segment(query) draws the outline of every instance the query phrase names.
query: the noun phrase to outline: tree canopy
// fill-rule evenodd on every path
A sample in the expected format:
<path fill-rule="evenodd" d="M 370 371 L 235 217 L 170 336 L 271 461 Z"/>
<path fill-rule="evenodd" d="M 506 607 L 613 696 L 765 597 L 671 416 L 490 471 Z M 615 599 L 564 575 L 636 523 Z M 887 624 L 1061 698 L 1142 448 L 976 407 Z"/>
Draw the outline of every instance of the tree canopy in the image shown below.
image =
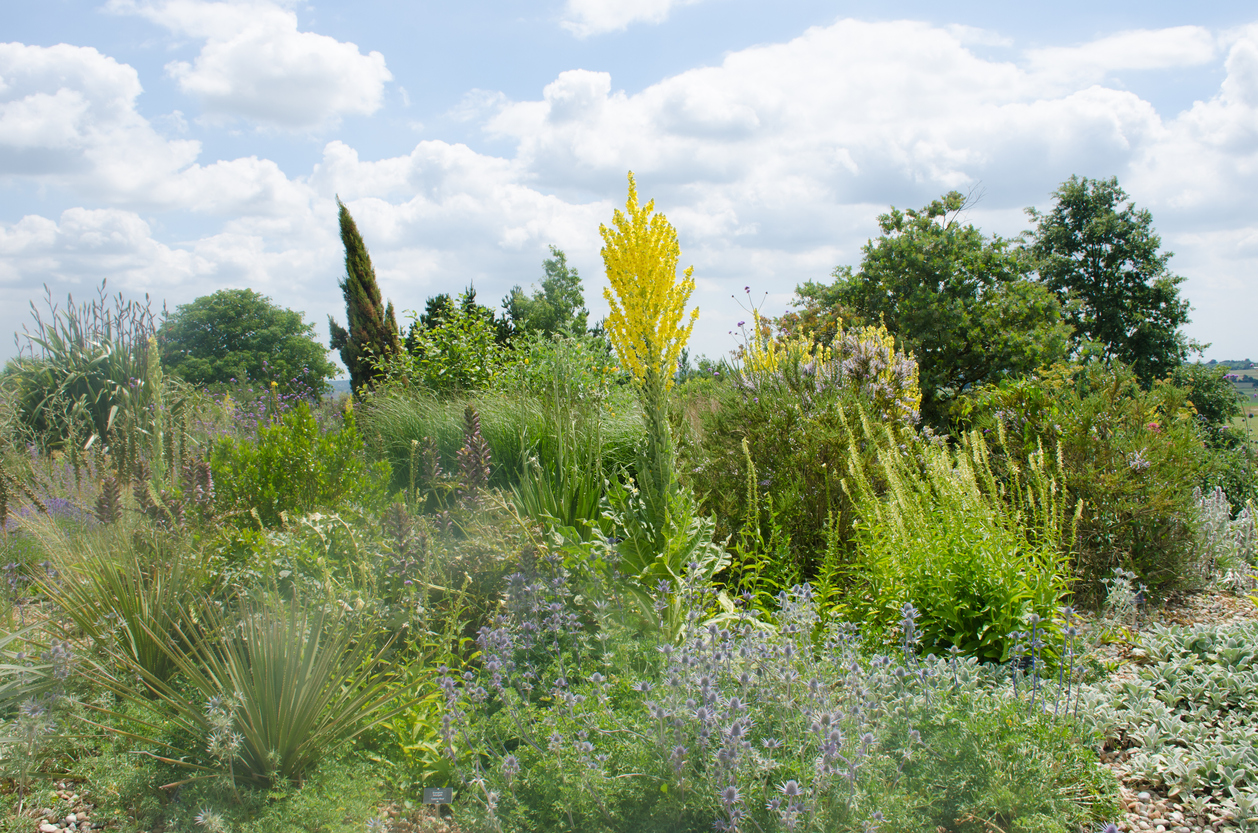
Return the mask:
<path fill-rule="evenodd" d="M 1095 180 L 1073 176 L 1055 191 L 1053 207 L 1044 214 L 1032 208 L 1026 211 L 1035 223 L 1032 250 L 1042 280 L 1064 304 L 1066 318 L 1074 327 L 1073 349 L 1078 354 L 1097 348 L 1105 359 L 1116 359 L 1130 365 L 1144 384 L 1165 376 L 1184 361 L 1193 346 L 1178 329 L 1189 321 L 1189 302 L 1180 298 L 1178 288 L 1184 278 L 1171 274 L 1166 265 L 1173 253 L 1160 251 L 1161 238 L 1153 231 L 1151 213 L 1137 209 L 1115 179 Z"/>
<path fill-rule="evenodd" d="M 1063 356 L 1068 330 L 1062 323 L 1059 304 L 1051 292 L 1032 279 L 1034 264 L 1023 248 L 1001 237 L 986 237 L 974 225 L 962 225 L 957 218 L 966 205 L 966 198 L 955 190 L 919 210 L 894 209 L 878 218 L 882 236 L 865 244 L 860 271 L 844 266 L 835 269 L 833 285 L 808 282 L 796 288 L 802 309 L 784 316 L 778 323 L 786 330 L 810 334 L 828 344 L 840 327 L 882 324 L 919 363 L 923 418 L 938 426 L 946 423 L 948 403 L 962 391 L 1033 369 Z"/>
<path fill-rule="evenodd" d="M 503 301 L 506 317 L 515 332 L 552 334 L 562 332 L 577 334 L 584 333 L 587 326 L 588 312 L 585 306 L 581 280 L 576 268 L 568 266 L 565 253 L 553 245 L 549 247 L 552 256 L 543 262 L 544 276 L 539 290 L 527 297 L 520 286 L 515 286 Z"/>
<path fill-rule="evenodd" d="M 304 321 L 302 313 L 275 305 L 269 298 L 249 289 L 225 289 L 178 306 L 175 313 L 162 324 L 159 331 L 164 369 L 195 385 L 209 385 L 239 381 L 277 382 L 283 391 L 324 391 L 326 380 L 337 372 L 337 367 L 326 359 L 326 349 L 314 340 L 314 325 Z"/>

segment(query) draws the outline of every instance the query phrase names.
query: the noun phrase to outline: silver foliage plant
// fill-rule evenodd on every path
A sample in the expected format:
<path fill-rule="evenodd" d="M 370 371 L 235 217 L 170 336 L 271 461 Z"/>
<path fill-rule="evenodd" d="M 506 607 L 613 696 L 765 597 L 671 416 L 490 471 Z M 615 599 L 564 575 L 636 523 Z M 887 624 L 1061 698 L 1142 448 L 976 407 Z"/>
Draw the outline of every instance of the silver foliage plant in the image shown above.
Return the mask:
<path fill-rule="evenodd" d="M 1198 514 L 1198 544 L 1197 577 L 1203 585 L 1213 582 L 1223 589 L 1238 594 L 1255 590 L 1255 568 L 1258 563 L 1258 525 L 1253 504 L 1249 503 L 1236 517 L 1232 518 L 1229 502 L 1222 488 L 1217 486 L 1211 493 L 1205 493 L 1199 488 L 1193 491 Z"/>

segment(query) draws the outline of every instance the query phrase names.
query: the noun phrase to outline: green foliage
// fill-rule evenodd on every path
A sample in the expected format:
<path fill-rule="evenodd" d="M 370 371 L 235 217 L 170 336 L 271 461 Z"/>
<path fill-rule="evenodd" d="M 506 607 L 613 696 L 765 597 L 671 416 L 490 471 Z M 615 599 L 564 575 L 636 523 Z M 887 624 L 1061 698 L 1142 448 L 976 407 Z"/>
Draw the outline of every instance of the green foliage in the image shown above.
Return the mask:
<path fill-rule="evenodd" d="M 376 365 L 401 351 L 400 338 L 392 303 L 385 308 L 367 249 L 348 209 L 338 198 L 340 231 L 345 251 L 346 279 L 339 283 L 346 303 L 347 329 L 342 327 L 329 316 L 330 348 L 339 350 L 342 361 L 350 373 L 351 387 L 356 393 L 372 385 L 378 373 Z"/>
<path fill-rule="evenodd" d="M 183 830 L 216 833 L 216 829 L 233 833 L 287 833 L 296 829 L 313 833 L 362 833 L 370 820 L 377 818 L 384 794 L 380 777 L 374 766 L 351 754 L 323 763 L 300 784 L 282 784 L 275 787 L 231 790 L 218 783 L 200 783 L 186 786 L 179 790 L 167 806 L 154 813 L 154 822 L 160 820 L 167 830 Z M 146 828 L 159 826 L 151 821 Z"/>
<path fill-rule="evenodd" d="M 502 305 L 506 312 L 506 317 L 515 333 L 551 335 L 561 333 L 577 335 L 584 334 L 587 326 L 588 312 L 585 307 L 581 280 L 576 269 L 568 266 L 564 252 L 552 245 L 550 249 L 552 256 L 543 262 L 544 276 L 540 288 L 527 297 L 517 284 L 504 299 Z"/>
<path fill-rule="evenodd" d="M 1103 357 L 1129 364 L 1142 384 L 1146 386 L 1170 373 L 1183 362 L 1192 347 L 1179 328 L 1188 322 L 1189 303 L 1180 297 L 1178 288 L 1185 278 L 1171 274 L 1166 266 L 1172 254 L 1160 252 L 1161 238 L 1153 231 L 1151 213 L 1136 209 L 1114 177 L 1104 181 L 1072 176 L 1054 192 L 1054 206 L 1046 214 L 1030 208 L 1027 213 L 1036 224 L 1031 251 L 1042 281 L 1065 305 L 1066 317 L 1075 329 L 1073 348 L 1080 352 L 1090 344 L 1097 345 Z"/>
<path fill-rule="evenodd" d="M 1247 440 L 1245 432 L 1233 425 L 1234 418 L 1242 415 L 1244 398 L 1237 389 L 1226 377 L 1227 368 L 1199 363 L 1185 363 L 1176 368 L 1169 378 L 1172 383 L 1185 390 L 1195 412 L 1196 421 L 1209 450 L 1207 467 L 1202 484 L 1208 488 L 1219 487 L 1225 492 L 1233 514 L 1242 511 L 1247 501 L 1258 500 L 1258 451 Z"/>
<path fill-rule="evenodd" d="M 443 491 L 443 473 L 457 471 L 457 453 L 464 443 L 463 416 L 467 402 L 473 402 L 481 416 L 481 431 L 489 446 L 492 463 L 490 486 L 508 487 L 530 468 L 529 458 L 536 457 L 544 471 L 560 451 L 558 436 L 561 426 L 550 421 L 544 397 L 524 391 L 513 393 L 491 391 L 470 399 L 442 399 L 428 391 L 393 389 L 372 394 L 362 409 L 363 432 L 375 453 L 389 461 L 393 470 L 392 489 L 407 489 L 414 458 L 419 489 L 426 494 Z M 592 427 L 597 419 L 598 431 L 581 431 L 581 443 L 597 443 L 598 449 L 583 445 L 577 456 L 582 459 L 601 455 L 607 474 L 633 462 L 644 428 L 631 393 L 620 392 L 606 400 L 588 399 L 571 404 L 583 424 Z M 433 472 L 426 449 L 430 439 L 435 452 L 432 456 L 440 471 Z"/>
<path fill-rule="evenodd" d="M 162 363 L 167 371 L 196 386 L 233 384 L 250 380 L 265 384 L 276 380 L 282 393 L 322 394 L 326 388 L 326 380 L 337 374 L 337 367 L 326 360 L 326 350 L 313 340 L 314 326 L 304 322 L 302 313 L 276 306 L 270 299 L 250 289 L 226 289 L 196 299 L 191 303 L 178 306 L 176 312 L 162 323 L 158 333 L 162 349 Z"/>
<path fill-rule="evenodd" d="M 1023 466 L 999 483 L 989 461 L 985 442 L 973 434 L 955 452 L 941 445 L 884 445 L 870 471 L 853 460 L 851 480 L 846 482 L 860 514 L 857 556 L 851 566 L 847 616 L 880 630 L 896 623 L 906 602 L 922 615 L 918 625 L 926 651 L 954 647 L 985 662 L 1004 662 L 1011 657 L 1016 632 L 1034 615 L 1051 621 L 1068 589 L 1068 563 L 1061 551 L 1069 536 L 1060 490 L 1042 449 L 1028 456 Z M 873 478 L 885 486 L 885 496 L 880 496 Z"/>
<path fill-rule="evenodd" d="M 238 523 L 250 524 L 253 518 L 266 527 L 284 524 L 286 515 L 297 515 L 348 500 L 374 505 L 383 498 L 389 472 L 386 464 L 367 464 L 352 407 L 346 407 L 339 430 L 322 431 L 308 405 L 302 402 L 275 422 L 259 428 L 256 441 L 223 438 L 214 445 L 211 460 L 217 500 L 226 512 L 234 512 Z"/>
<path fill-rule="evenodd" d="M 444 741 L 460 781 L 458 819 L 472 830 L 700 831 L 714 828 L 774 831 L 963 830 L 1075 831 L 1115 813 L 1115 785 L 1072 722 L 1024 699 L 974 661 L 920 660 L 911 649 L 898 658 L 861 656 L 848 626 L 818 630 L 819 610 L 807 585 L 785 593 L 771 623 L 740 610 L 704 625 L 704 598 L 687 598 L 696 626 L 668 645 L 621 624 L 614 586 L 592 600 L 567 560 L 548 558 L 538 563 L 557 570 L 512 582 L 503 619 L 479 638 L 483 664 L 469 680 L 448 675 L 439 682 L 446 696 Z"/>
<path fill-rule="evenodd" d="M 489 387 L 505 358 L 492 314 L 484 315 L 484 308 L 476 304 L 474 292 L 468 289 L 457 304 L 442 307 L 427 324 L 420 318 L 413 318 L 404 350 L 383 356 L 376 366 L 384 385 L 408 388 L 423 388 L 445 396 L 483 390 Z"/>
<path fill-rule="evenodd" d="M 959 192 L 951 192 L 920 210 L 892 210 L 878 218 L 883 236 L 866 244 L 859 272 L 847 267 L 836 268 L 832 286 L 809 282 L 796 288 L 803 310 L 782 318 L 783 328 L 828 343 L 842 326 L 884 325 L 919 363 L 923 416 L 930 425 L 943 425 L 948 403 L 963 391 L 1013 375 L 1020 375 L 1062 358 L 1068 330 L 1061 322 L 1059 303 L 1030 277 L 1034 264 L 1021 248 L 999 237 L 986 238 L 976 226 L 959 224 L 958 216 L 967 203 Z"/>
<path fill-rule="evenodd" d="M 1195 503 L 1192 494 L 1206 470 L 1207 455 L 1185 390 L 1167 382 L 1158 382 L 1146 391 L 1125 365 L 1059 366 L 1027 379 L 1006 381 L 961 402 L 957 411 L 962 423 L 982 430 L 992 446 L 997 472 L 1013 471 L 1040 449 L 1056 449 L 1057 466 L 1071 504 L 1080 503 L 1074 547 L 1076 583 L 1075 598 L 1095 606 L 1104 598 L 1101 583 L 1116 567 L 1131 570 L 1159 596 L 1186 582 L 1193 568 Z"/>
<path fill-rule="evenodd" d="M 138 672 L 149 678 L 169 684 L 178 669 L 163 642 L 176 632 L 194 634 L 198 628 L 199 606 L 212 581 L 204 563 L 177 545 L 165 533 L 130 524 L 70 532 L 48 519 L 31 519 L 23 528 L 35 537 L 52 571 L 31 571 L 35 585 L 69 625 L 62 638 L 84 636 L 99 644 L 111 644 L 110 653 L 125 663 L 115 672 L 125 675 Z"/>
<path fill-rule="evenodd" d="M 858 408 L 874 406 L 859 393 L 860 381 L 826 371 L 822 365 L 788 357 L 776 372 L 737 377 L 709 388 L 710 393 L 688 399 L 687 408 L 698 428 L 685 447 L 687 481 L 702 493 L 704 509 L 716 518 L 718 538 L 740 533 L 750 521 L 759 527 L 756 537 L 786 551 L 756 573 L 769 581 L 768 586 L 740 588 L 773 594 L 801 581 L 822 578 L 826 552 L 849 547 L 853 539 L 854 506 L 840 484 L 853 475 L 852 465 L 871 466 L 881 445 L 906 443 L 915 434 L 910 423 L 897 420 L 886 424 L 891 430 L 867 432 Z M 756 477 L 754 494 L 748 481 L 748 455 Z M 767 509 L 771 502 L 771 512 L 763 514 L 753 504 L 758 502 Z"/>
<path fill-rule="evenodd" d="M 298 781 L 339 747 L 386 718 L 408 694 L 393 684 L 395 678 L 380 665 L 391 640 L 382 649 L 355 619 L 308 600 L 263 595 L 256 598 L 242 598 L 223 608 L 208 604 L 202 609 L 203 636 L 181 630 L 161 634 L 148 625 L 149 635 L 178 670 L 180 681 L 175 685 L 137 668 L 144 685 L 153 691 L 165 722 L 151 727 L 189 739 L 172 762 L 200 771 L 228 776 L 233 782 L 261 786 Z M 134 688 L 106 671 L 97 670 L 94 680 L 126 702 L 140 697 Z"/>

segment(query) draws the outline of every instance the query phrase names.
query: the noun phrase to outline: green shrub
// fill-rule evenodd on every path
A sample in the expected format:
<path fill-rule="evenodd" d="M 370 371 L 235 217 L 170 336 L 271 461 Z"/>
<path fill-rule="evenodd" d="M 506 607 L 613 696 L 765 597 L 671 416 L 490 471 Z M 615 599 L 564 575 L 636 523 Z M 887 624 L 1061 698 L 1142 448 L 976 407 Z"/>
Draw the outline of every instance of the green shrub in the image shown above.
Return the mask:
<path fill-rule="evenodd" d="M 896 623 L 906 602 L 918 609 L 923 647 L 930 652 L 952 647 L 986 662 L 1008 661 L 1018 640 L 1013 634 L 1026 626 L 1032 614 L 1050 622 L 1068 590 L 1068 562 L 1061 549 L 1069 536 L 1065 508 L 1043 451 L 1030 456 L 1021 470 L 1007 483 L 997 483 L 990 466 L 986 446 L 978 436 L 969 436 L 955 452 L 940 444 L 887 446 L 879 452 L 875 475 L 886 487 L 882 497 L 857 463 L 849 487 L 860 513 L 857 555 L 850 567 L 846 614 L 855 622 L 868 623 L 880 631 Z"/>
<path fill-rule="evenodd" d="M 1130 569 L 1158 596 L 1185 584 L 1193 569 L 1196 509 L 1193 494 L 1208 468 L 1208 456 L 1186 390 L 1168 382 L 1155 382 L 1151 389 L 1142 389 L 1130 370 L 1119 364 L 1057 367 L 1024 379 L 1011 380 L 968 397 L 957 411 L 960 424 L 981 430 L 993 450 L 993 466 L 999 479 L 1022 467 L 1033 453 L 1056 449 L 1056 463 L 1071 503 L 1083 501 L 1073 545 L 1077 600 L 1095 606 L 1105 597 L 1101 582 L 1117 568 Z"/>
<path fill-rule="evenodd" d="M 896 657 L 861 655 L 851 628 L 835 623 L 810 640 L 821 614 L 807 585 L 784 594 L 771 622 L 741 610 L 707 623 L 700 612 L 709 602 L 691 589 L 686 601 L 694 626 L 667 644 L 621 623 L 616 584 L 593 596 L 581 584 L 580 565 L 545 558 L 540 574 L 513 578 L 501 621 L 480 636 L 481 667 L 471 675 L 447 674 L 440 682 L 446 698 L 443 742 L 456 773 L 456 819 L 469 830 L 694 831 L 720 829 L 779 831 L 951 830 L 980 832 L 993 829 L 1069 833 L 1116 813 L 1113 776 L 1098 767 L 1089 739 L 1070 720 L 1026 698 L 972 660 L 919 659 L 911 649 Z"/>
<path fill-rule="evenodd" d="M 776 592 L 801 581 L 822 577 L 827 550 L 850 548 L 854 533 L 855 508 L 840 484 L 874 462 L 879 447 L 907 442 L 916 434 L 911 424 L 899 420 L 887 423 L 891 432 L 869 431 L 856 414 L 867 400 L 841 379 L 788 357 L 779 371 L 704 386 L 699 394 L 688 396 L 683 386 L 682 407 L 686 424 L 699 426 L 690 440 L 681 444 L 685 457 L 681 470 L 701 498 L 704 511 L 714 516 L 718 540 L 736 534 L 753 524 L 761 540 L 779 539 L 788 557 L 780 558 L 771 571 Z M 757 478 L 754 493 L 749 487 L 747 478 L 752 467 Z"/>
<path fill-rule="evenodd" d="M 413 314 L 404 348 L 396 353 L 388 353 L 376 363 L 377 386 L 427 390 L 440 395 L 468 393 L 488 388 L 506 357 L 504 347 L 498 342 L 498 331 L 492 311 L 475 303 L 475 292 L 469 288 L 456 303 L 446 303 L 437 315 L 421 317 Z"/>
<path fill-rule="evenodd" d="M 385 464 L 367 464 L 351 406 L 345 409 L 339 430 L 322 432 L 308 404 L 301 402 L 277 421 L 259 428 L 256 441 L 223 438 L 216 443 L 210 456 L 218 504 L 227 512 L 236 513 L 236 521 L 247 524 L 256 521 L 265 526 L 283 525 L 285 516 L 302 514 L 321 507 L 333 507 L 346 500 L 372 505 L 382 501 L 387 485 L 388 470 Z"/>

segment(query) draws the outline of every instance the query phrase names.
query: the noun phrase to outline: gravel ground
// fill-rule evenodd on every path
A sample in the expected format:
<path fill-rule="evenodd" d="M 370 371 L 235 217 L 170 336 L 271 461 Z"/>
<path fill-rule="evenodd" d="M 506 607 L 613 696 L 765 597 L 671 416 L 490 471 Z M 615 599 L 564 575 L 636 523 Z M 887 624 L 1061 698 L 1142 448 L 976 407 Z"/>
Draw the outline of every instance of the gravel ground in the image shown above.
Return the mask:
<path fill-rule="evenodd" d="M 1103 763 L 1114 772 L 1120 782 L 1120 801 L 1125 817 L 1117 823 L 1120 831 L 1151 831 L 1155 833 L 1199 833 L 1237 829 L 1229 813 L 1213 802 L 1208 802 L 1203 807 L 1192 808 L 1155 790 L 1131 776 L 1124 764 L 1125 754 L 1120 750 L 1106 750 L 1102 755 Z M 1242 624 L 1258 620 L 1258 608 L 1247 598 L 1215 593 L 1201 593 L 1174 598 L 1164 607 L 1138 623 L 1138 627 L 1148 627 L 1155 623 L 1170 626 Z M 1110 679 L 1118 681 L 1134 675 L 1136 667 L 1129 656 L 1130 644 L 1115 643 L 1102 652 L 1121 663 Z"/>

